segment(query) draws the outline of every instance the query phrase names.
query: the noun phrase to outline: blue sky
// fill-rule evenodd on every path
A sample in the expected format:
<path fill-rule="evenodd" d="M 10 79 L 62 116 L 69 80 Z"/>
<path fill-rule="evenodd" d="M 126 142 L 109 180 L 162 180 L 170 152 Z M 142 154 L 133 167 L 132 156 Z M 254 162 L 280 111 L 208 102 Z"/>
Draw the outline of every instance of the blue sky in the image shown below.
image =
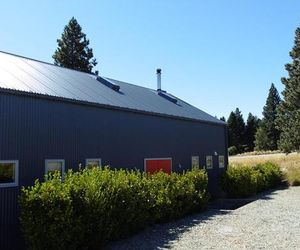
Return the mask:
<path fill-rule="evenodd" d="M 101 75 L 156 89 L 156 68 L 162 68 L 162 88 L 212 115 L 228 117 L 229 113 L 238 106 L 246 119 L 249 111 L 260 117 L 272 81 L 279 91 L 284 90 L 279 78 L 286 75 L 284 65 L 290 61 L 289 52 L 293 45 L 295 29 L 300 25 L 300 1 L 292 0 L 254 0 L 250 1 L 216 0 L 205 1 L 197 0 L 156 0 L 148 1 L 144 0 L 70 1 L 20 1 L 9 0 L 1 2 L 0 29 L 0 50 L 17 54 L 53 63 L 52 55 L 57 46 L 56 39 L 60 37 L 64 27 L 73 15 L 77 19 L 90 40 L 90 44 L 99 63 L 97 67 Z"/>

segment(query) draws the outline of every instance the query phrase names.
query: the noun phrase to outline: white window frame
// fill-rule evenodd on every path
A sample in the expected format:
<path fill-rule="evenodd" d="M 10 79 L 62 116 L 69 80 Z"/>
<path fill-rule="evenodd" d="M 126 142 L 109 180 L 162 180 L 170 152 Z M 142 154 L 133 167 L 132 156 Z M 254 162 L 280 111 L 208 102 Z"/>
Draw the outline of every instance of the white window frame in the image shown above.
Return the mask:
<path fill-rule="evenodd" d="M 193 165 L 193 158 L 197 158 L 198 164 L 196 167 L 199 168 L 200 166 L 199 156 L 191 156 L 191 168 L 195 167 Z"/>
<path fill-rule="evenodd" d="M 99 167 L 103 166 L 102 165 L 102 161 L 101 158 L 87 158 L 85 161 L 85 168 L 87 168 L 89 160 L 90 161 L 98 161 L 99 163 Z"/>
<path fill-rule="evenodd" d="M 0 184 L 0 188 L 5 187 L 17 187 L 19 184 L 19 161 L 17 160 L 0 160 L 0 163 L 11 163 L 15 164 L 15 168 L 14 175 L 15 175 L 14 182 L 8 183 L 2 183 Z"/>
<path fill-rule="evenodd" d="M 45 175 L 48 174 L 47 170 L 47 166 L 49 162 L 58 162 L 62 163 L 62 169 L 61 174 L 64 175 L 65 171 L 65 160 L 63 159 L 46 159 L 45 162 Z"/>
<path fill-rule="evenodd" d="M 149 160 L 171 160 L 171 173 L 173 171 L 172 167 L 173 165 L 172 158 L 171 157 L 167 157 L 165 158 L 144 158 L 144 171 L 146 174 L 146 161 Z"/>
<path fill-rule="evenodd" d="M 219 168 L 224 168 L 225 166 L 225 159 L 224 155 L 219 155 L 218 158 Z M 220 157 L 223 157 L 223 165 L 220 164 Z"/>
<path fill-rule="evenodd" d="M 208 155 L 207 154 L 205 163 L 206 169 L 213 169 L 213 156 L 212 155 Z M 211 158 L 211 166 L 207 166 L 207 162 L 208 158 Z"/>

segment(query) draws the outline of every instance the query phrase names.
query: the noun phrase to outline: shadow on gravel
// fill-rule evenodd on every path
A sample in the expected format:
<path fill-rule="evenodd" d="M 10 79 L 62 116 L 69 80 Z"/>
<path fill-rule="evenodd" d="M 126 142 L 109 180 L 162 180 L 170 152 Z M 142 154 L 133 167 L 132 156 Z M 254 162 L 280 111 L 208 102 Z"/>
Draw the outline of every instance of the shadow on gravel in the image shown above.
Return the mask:
<path fill-rule="evenodd" d="M 209 204 L 209 209 L 232 210 L 234 210 L 246 205 L 254 201 L 259 200 L 269 200 L 274 199 L 274 195 L 276 195 L 276 191 L 281 190 L 288 188 L 288 186 L 280 186 L 279 188 L 275 189 L 268 190 L 264 192 L 262 192 L 252 197 L 246 198 L 228 198 L 216 199 L 212 200 Z"/>
<path fill-rule="evenodd" d="M 127 249 L 125 250 L 134 249 L 158 249 L 167 248 L 170 246 L 169 243 L 179 238 L 179 236 L 185 232 L 189 231 L 193 226 L 201 224 L 206 222 L 210 220 L 214 217 L 231 213 L 231 211 L 219 210 L 213 209 L 215 210 L 208 210 L 199 214 L 190 215 L 182 219 L 178 220 L 174 222 L 163 224 L 158 224 L 128 239 L 120 241 L 114 242 L 106 246 L 105 250 L 112 249 Z M 196 237 L 202 237 L 200 235 Z"/>
<path fill-rule="evenodd" d="M 232 213 L 232 210 L 247 204 L 254 201 L 261 199 L 265 200 L 269 200 L 274 199 L 274 196 L 276 196 L 276 191 L 288 188 L 286 187 L 278 187 L 280 188 L 263 192 L 255 196 L 248 199 L 231 199 L 215 200 L 210 203 L 208 210 L 198 214 L 191 215 L 179 220 L 170 223 L 154 225 L 153 227 L 149 228 L 142 232 L 127 239 L 115 242 L 109 244 L 104 248 L 107 250 L 119 249 L 121 250 L 154 249 L 158 249 L 169 248 L 171 242 L 176 240 L 184 233 L 190 231 L 193 226 L 203 224 L 201 223 L 206 223 L 211 220 L 216 216 L 220 216 Z M 195 235 L 195 237 L 201 237 L 201 235 Z"/>
<path fill-rule="evenodd" d="M 288 189 L 290 187 L 287 185 L 282 185 L 278 187 L 277 188 L 268 190 L 260 193 L 252 197 L 249 198 L 251 198 L 255 201 L 256 200 L 269 200 L 274 199 L 274 195 L 275 196 L 277 191 L 282 190 Z"/>

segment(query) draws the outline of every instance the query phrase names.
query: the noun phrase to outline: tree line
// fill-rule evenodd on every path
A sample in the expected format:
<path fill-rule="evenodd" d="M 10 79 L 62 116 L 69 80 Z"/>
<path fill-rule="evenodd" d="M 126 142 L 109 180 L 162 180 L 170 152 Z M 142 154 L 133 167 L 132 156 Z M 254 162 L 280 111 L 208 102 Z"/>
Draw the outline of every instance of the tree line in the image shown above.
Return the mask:
<path fill-rule="evenodd" d="M 272 82 L 265 105 L 263 108 L 263 118 L 260 119 L 250 113 L 245 124 L 241 111 L 237 107 L 236 110 L 231 112 L 227 120 L 223 117 L 220 119 L 227 122 L 228 130 L 228 137 L 229 153 L 233 154 L 256 150 L 281 150 L 287 153 L 298 150 L 300 150 L 300 27 L 296 29 L 295 36 L 294 45 L 290 53 L 292 61 L 284 66 L 288 73 L 288 77 L 284 77 L 280 80 L 284 86 L 282 94 L 283 100 Z"/>
<path fill-rule="evenodd" d="M 277 116 L 277 112 L 278 106 L 281 101 L 279 94 L 276 88 L 272 82 L 269 92 L 265 105 L 263 109 L 263 118 L 261 119 L 249 112 L 246 122 L 245 122 L 242 114 L 238 107 L 236 110 L 231 112 L 227 120 L 223 117 L 220 119 L 227 122 L 228 130 L 228 137 L 229 153 L 233 154 L 251 151 L 255 150 L 259 151 L 274 150 L 278 149 L 277 142 L 279 138 L 279 132 L 275 125 L 275 121 Z"/>

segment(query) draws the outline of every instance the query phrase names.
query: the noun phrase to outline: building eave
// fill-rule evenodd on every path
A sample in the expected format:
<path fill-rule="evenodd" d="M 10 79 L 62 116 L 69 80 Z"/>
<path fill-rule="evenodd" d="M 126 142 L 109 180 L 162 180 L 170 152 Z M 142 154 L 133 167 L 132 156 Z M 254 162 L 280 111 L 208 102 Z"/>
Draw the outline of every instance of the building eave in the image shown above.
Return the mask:
<path fill-rule="evenodd" d="M 24 96 L 33 98 L 44 99 L 52 101 L 64 102 L 65 103 L 70 103 L 84 106 L 95 107 L 111 110 L 121 111 L 139 114 L 148 115 L 165 118 L 168 118 L 177 120 L 181 120 L 200 123 L 219 126 L 226 126 L 228 125 L 224 122 L 220 121 L 220 122 L 205 121 L 205 120 L 196 119 L 185 117 L 159 113 L 127 108 L 123 107 L 119 107 L 110 105 L 91 102 L 73 99 L 62 97 L 55 96 L 36 93 L 23 91 L 13 89 L 1 88 L 0 86 L 0 93 L 10 94 L 11 95 Z"/>

